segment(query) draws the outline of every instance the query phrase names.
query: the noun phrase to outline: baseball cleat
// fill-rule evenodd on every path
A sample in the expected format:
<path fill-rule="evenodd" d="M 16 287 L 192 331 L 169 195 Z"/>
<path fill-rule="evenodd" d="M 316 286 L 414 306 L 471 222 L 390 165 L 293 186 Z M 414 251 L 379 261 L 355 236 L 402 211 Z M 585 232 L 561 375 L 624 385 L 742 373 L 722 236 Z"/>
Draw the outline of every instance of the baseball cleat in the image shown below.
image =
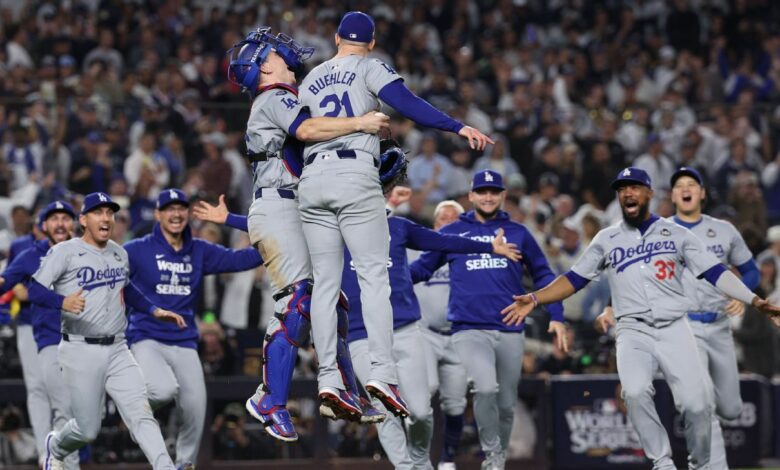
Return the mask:
<path fill-rule="evenodd" d="M 287 409 L 283 406 L 273 406 L 268 403 L 266 399 L 271 397 L 264 395 L 257 403 L 254 399 L 258 395 L 254 395 L 246 401 L 246 409 L 250 415 L 262 423 L 266 432 L 274 438 L 287 442 L 298 441 L 298 435 L 292 422 L 292 419 Z"/>
<path fill-rule="evenodd" d="M 388 411 L 399 417 L 409 417 L 409 412 L 405 402 L 399 393 L 397 385 L 383 383 L 376 380 L 369 380 L 365 387 L 369 394 L 381 401 Z"/>
<path fill-rule="evenodd" d="M 386 414 L 381 411 L 373 406 L 369 400 L 361 396 L 359 399 L 362 411 L 361 421 L 360 419 L 361 424 L 372 424 L 384 422 L 386 418 Z"/>
<path fill-rule="evenodd" d="M 360 422 L 361 416 L 361 411 L 359 403 L 355 402 L 354 397 L 344 390 L 340 390 L 332 387 L 325 387 L 320 390 L 319 395 L 321 404 L 320 409 L 321 415 L 334 419 L 344 419 L 349 421 Z"/>
<path fill-rule="evenodd" d="M 57 458 L 53 454 L 51 450 L 51 441 L 54 436 L 54 431 L 48 432 L 45 442 L 45 453 L 43 470 L 64 470 L 64 461 Z"/>

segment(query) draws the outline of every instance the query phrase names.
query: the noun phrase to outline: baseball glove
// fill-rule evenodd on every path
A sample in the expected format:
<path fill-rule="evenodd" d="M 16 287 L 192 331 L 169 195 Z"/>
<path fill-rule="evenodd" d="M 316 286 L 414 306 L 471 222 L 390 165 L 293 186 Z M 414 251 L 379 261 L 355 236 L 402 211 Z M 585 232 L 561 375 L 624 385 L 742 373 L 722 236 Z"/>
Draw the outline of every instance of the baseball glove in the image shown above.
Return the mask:
<path fill-rule="evenodd" d="M 393 187 L 405 181 L 407 174 L 408 161 L 406 158 L 405 152 L 401 149 L 399 144 L 393 139 L 385 139 L 380 141 L 380 161 L 379 176 L 383 191 L 385 193 L 389 192 Z"/>

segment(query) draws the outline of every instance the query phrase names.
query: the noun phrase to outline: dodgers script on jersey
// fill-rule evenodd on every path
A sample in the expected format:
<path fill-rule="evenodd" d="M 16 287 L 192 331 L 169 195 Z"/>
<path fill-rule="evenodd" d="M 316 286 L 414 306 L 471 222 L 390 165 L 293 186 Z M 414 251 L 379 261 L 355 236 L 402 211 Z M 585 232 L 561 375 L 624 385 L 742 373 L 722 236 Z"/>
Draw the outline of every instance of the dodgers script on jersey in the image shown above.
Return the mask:
<path fill-rule="evenodd" d="M 717 258 L 706 250 L 700 239 L 687 229 L 667 220 L 656 218 L 643 232 L 623 221 L 600 231 L 571 270 L 576 274 L 592 281 L 603 271 L 607 271 L 615 314 L 617 318 L 628 315 L 644 317 L 657 325 L 670 322 L 686 314 L 689 302 L 685 297 L 683 286 L 683 271 L 690 270 L 695 278 L 719 263 Z"/>
<path fill-rule="evenodd" d="M 40 267 L 33 277 L 37 282 L 61 295 L 67 296 L 83 288 L 85 300 L 84 310 L 77 315 L 62 311 L 62 332 L 90 337 L 118 335 L 123 333 L 127 325 L 122 290 L 128 282 L 129 267 L 127 255 L 124 249 L 110 239 L 105 249 L 100 249 L 85 242 L 80 237 L 54 245 L 42 260 Z"/>
<path fill-rule="evenodd" d="M 313 117 L 350 117 L 361 116 L 371 111 L 380 109 L 380 102 L 377 95 L 384 86 L 394 81 L 402 79 L 392 68 L 380 60 L 351 55 L 331 59 L 314 68 L 303 81 L 300 88 L 300 97 L 302 105 L 308 108 Z M 306 145 L 305 157 L 319 152 L 339 150 L 361 150 L 379 156 L 379 138 L 376 134 L 354 133 L 337 139 Z"/>
<path fill-rule="evenodd" d="M 276 88 L 264 92 L 255 98 L 252 104 L 245 137 L 248 152 L 251 154 L 264 153 L 276 154 L 278 158 L 271 158 L 266 161 L 252 163 L 254 190 L 261 188 L 273 188 L 296 189 L 298 184 L 298 177 L 294 175 L 286 168 L 284 160 L 289 152 L 296 153 L 295 158 L 300 158 L 304 146 L 293 137 L 288 137 L 289 130 L 298 117 L 302 108 L 297 97 L 292 91 L 281 88 Z"/>
<path fill-rule="evenodd" d="M 738 231 L 731 223 L 708 216 L 703 214 L 701 220 L 694 225 L 688 227 L 704 244 L 707 251 L 715 256 L 723 263 L 727 265 L 739 266 L 751 260 L 752 255 Z M 714 312 L 725 316 L 724 309 L 728 301 L 721 291 L 705 280 L 698 279 L 687 269 L 683 276 L 683 284 L 686 296 L 692 303 L 691 312 Z M 673 218 L 668 219 L 673 222 Z"/>

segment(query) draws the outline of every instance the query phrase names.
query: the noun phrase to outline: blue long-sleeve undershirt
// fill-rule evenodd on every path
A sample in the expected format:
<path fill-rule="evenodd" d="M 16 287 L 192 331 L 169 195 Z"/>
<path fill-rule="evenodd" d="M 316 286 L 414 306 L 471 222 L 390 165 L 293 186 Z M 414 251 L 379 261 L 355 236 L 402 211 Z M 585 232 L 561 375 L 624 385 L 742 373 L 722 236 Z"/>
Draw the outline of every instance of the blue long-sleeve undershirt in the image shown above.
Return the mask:
<path fill-rule="evenodd" d="M 404 116 L 423 126 L 442 130 L 457 133 L 464 127 L 464 124 L 457 121 L 434 107 L 428 102 L 412 93 L 404 84 L 402 80 L 398 79 L 384 86 L 379 92 L 379 98 Z"/>

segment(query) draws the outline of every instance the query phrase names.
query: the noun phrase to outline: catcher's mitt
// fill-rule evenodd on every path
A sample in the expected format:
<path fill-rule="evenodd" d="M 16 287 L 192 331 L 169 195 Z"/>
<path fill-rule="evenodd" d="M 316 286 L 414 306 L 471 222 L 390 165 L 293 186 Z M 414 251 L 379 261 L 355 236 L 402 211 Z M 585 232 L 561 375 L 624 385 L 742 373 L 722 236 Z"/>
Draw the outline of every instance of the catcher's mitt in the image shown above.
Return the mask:
<path fill-rule="evenodd" d="M 388 192 L 395 186 L 405 181 L 407 174 L 408 161 L 406 158 L 405 152 L 401 149 L 399 144 L 393 139 L 385 139 L 380 141 L 380 160 L 379 175 L 384 194 Z"/>

